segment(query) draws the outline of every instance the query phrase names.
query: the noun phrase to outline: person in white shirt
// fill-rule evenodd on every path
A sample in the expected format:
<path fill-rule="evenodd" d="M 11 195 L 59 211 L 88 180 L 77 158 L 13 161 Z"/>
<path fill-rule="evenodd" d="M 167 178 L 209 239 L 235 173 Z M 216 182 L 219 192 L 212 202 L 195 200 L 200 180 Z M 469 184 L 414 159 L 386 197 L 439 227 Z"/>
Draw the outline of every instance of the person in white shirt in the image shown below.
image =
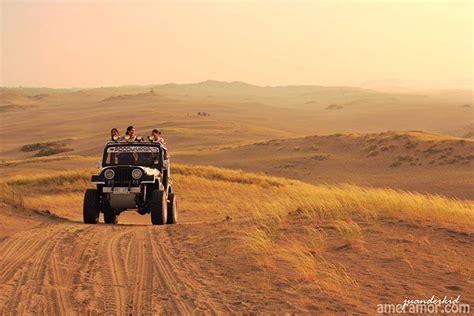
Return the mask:
<path fill-rule="evenodd" d="M 128 126 L 126 130 L 126 134 L 120 138 L 120 141 L 135 141 L 136 139 L 135 130 L 134 126 Z"/>
<path fill-rule="evenodd" d="M 152 132 L 153 142 L 158 142 L 164 145 L 165 143 L 164 139 L 161 136 L 161 131 L 157 130 L 158 129 L 153 129 Z"/>

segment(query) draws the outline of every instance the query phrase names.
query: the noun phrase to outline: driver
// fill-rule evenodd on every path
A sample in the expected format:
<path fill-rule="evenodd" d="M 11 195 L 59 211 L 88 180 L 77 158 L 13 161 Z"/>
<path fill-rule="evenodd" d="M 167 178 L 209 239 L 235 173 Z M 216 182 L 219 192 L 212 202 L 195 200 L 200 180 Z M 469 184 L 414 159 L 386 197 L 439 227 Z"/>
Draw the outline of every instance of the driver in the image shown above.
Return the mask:
<path fill-rule="evenodd" d="M 136 163 L 136 153 L 120 153 L 118 161 L 118 164 L 123 165 L 132 165 Z"/>

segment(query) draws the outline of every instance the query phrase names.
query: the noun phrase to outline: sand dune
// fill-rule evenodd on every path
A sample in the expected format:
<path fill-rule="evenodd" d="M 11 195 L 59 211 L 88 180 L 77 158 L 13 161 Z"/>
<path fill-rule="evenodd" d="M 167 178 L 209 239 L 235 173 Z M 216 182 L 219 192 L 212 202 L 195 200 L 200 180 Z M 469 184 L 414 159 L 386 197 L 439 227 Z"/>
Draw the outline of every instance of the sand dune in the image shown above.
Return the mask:
<path fill-rule="evenodd" d="M 12 93 L 5 93 L 0 95 L 0 112 L 25 109 L 32 107 L 36 107 L 41 105 L 40 99 L 34 97 L 30 97 L 16 94 Z"/>
<path fill-rule="evenodd" d="M 150 92 L 145 93 L 131 94 L 121 95 L 111 96 L 106 98 L 101 101 L 103 102 L 136 102 L 165 101 L 171 101 L 171 99 L 165 97 L 157 94 L 152 90 L 148 91 Z"/>
<path fill-rule="evenodd" d="M 123 124 L 124 119 L 116 115 L 117 110 L 127 110 L 128 125 L 133 122 L 137 125 L 157 124 L 164 120 L 183 119 L 200 111 L 210 113 L 212 117 L 221 121 L 229 121 L 284 131 L 292 136 L 317 134 L 359 132 L 380 132 L 388 130 L 422 130 L 430 132 L 460 136 L 470 131 L 472 108 L 463 105 L 472 105 L 473 93 L 466 91 L 442 92 L 434 91 L 421 94 L 390 94 L 357 88 L 308 86 L 266 87 L 255 86 L 244 83 L 231 83 L 211 81 L 195 84 L 181 84 L 111 87 L 88 89 L 57 90 L 42 88 L 0 88 L 0 94 L 14 94 L 28 98 L 43 95 L 41 102 L 50 107 L 47 112 L 37 111 L 8 114 L 6 122 L 28 121 L 27 117 L 36 116 L 34 124 L 41 126 L 44 122 L 43 115 L 51 114 L 53 108 L 58 117 L 66 118 L 72 115 L 79 120 L 99 120 L 104 114 L 108 114 L 108 122 L 115 125 Z M 340 110 L 330 111 L 325 109 L 335 104 Z M 100 102 L 104 100 L 117 100 L 116 104 L 112 101 Z M 151 89 L 155 94 L 153 98 L 150 94 Z"/>
<path fill-rule="evenodd" d="M 472 190 L 473 184 L 474 140 L 419 132 L 385 132 L 372 134 L 340 134 L 309 136 L 301 138 L 277 139 L 252 144 L 190 154 L 181 154 L 176 157 L 178 161 L 200 164 L 207 164 L 252 171 L 264 172 L 268 174 L 303 180 L 313 183 L 353 183 L 361 185 L 396 188 L 413 191 L 441 194 L 466 199 L 473 199 Z"/>

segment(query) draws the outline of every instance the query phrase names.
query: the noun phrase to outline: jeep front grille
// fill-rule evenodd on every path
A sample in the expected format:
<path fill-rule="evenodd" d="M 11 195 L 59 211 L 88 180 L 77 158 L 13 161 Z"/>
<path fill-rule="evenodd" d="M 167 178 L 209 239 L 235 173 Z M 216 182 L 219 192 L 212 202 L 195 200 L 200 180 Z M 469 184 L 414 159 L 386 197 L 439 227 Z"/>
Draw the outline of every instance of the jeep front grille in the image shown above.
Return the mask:
<path fill-rule="evenodd" d="M 128 185 L 132 179 L 131 174 L 132 169 L 127 167 L 117 167 L 119 168 L 114 168 L 115 174 L 114 180 L 115 184 L 119 184 L 119 183 Z"/>

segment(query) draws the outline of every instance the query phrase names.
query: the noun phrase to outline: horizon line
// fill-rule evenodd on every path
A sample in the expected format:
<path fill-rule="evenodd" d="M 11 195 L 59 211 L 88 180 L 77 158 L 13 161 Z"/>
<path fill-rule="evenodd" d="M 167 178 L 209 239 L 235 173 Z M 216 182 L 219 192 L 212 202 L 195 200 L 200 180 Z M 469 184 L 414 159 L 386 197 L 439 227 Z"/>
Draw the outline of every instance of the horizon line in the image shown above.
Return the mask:
<path fill-rule="evenodd" d="M 193 82 L 184 82 L 180 83 L 174 82 L 142 84 L 138 84 L 134 83 L 118 85 L 90 86 L 54 87 L 56 86 L 26 86 L 18 85 L 16 86 L 0 85 L 0 89 L 40 89 L 63 90 L 86 90 L 101 89 L 116 88 L 139 87 L 147 87 L 173 85 L 195 85 L 213 82 L 227 84 L 242 84 L 259 88 L 273 88 L 296 87 L 314 87 L 337 88 L 352 88 L 365 90 L 390 92 L 390 89 L 394 91 L 404 89 L 414 92 L 455 91 L 474 92 L 474 83 L 471 84 L 471 89 L 464 87 L 453 87 L 431 88 L 414 88 L 402 85 L 399 86 L 395 84 L 393 87 L 380 88 L 366 87 L 354 85 L 334 85 L 312 84 L 297 84 L 275 85 L 262 85 L 250 83 L 244 81 L 236 80 L 231 81 L 211 79 L 206 79 L 208 80 Z M 382 82 L 387 80 L 378 80 Z M 370 82 L 378 82 L 376 80 Z"/>

